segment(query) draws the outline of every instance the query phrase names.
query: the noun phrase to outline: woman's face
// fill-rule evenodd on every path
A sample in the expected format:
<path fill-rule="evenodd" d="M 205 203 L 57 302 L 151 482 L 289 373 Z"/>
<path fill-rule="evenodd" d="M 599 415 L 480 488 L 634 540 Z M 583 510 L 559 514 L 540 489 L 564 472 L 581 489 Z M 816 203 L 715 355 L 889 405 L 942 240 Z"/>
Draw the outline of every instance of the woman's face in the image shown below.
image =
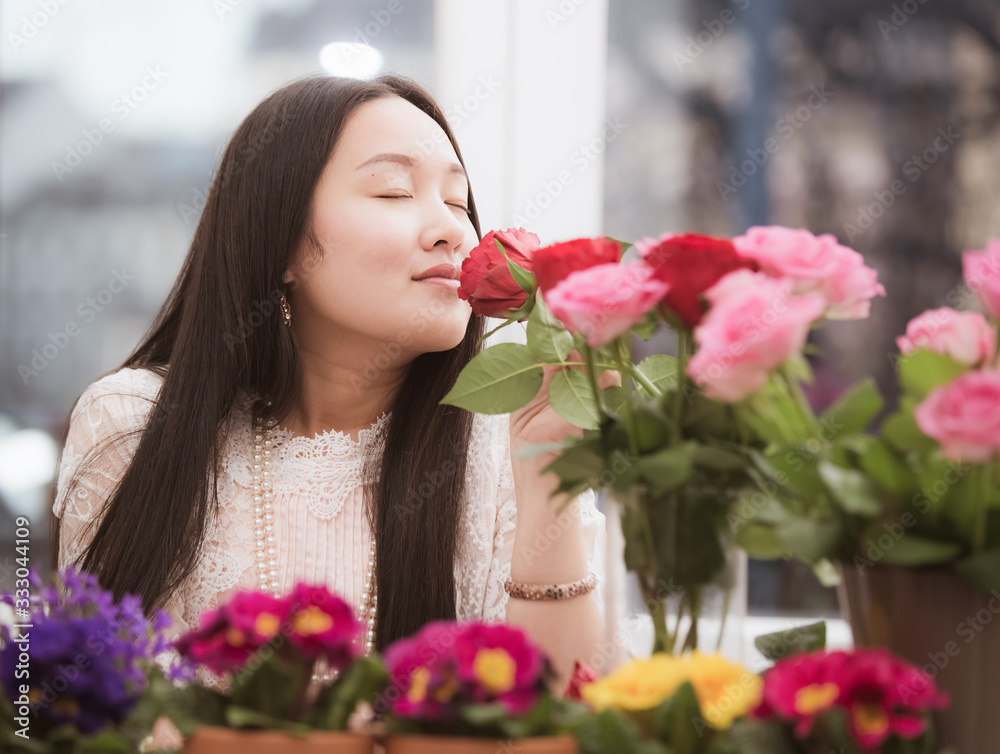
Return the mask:
<path fill-rule="evenodd" d="M 311 225 L 321 250 L 302 248 L 287 277 L 294 283 L 289 299 L 299 341 L 325 350 L 345 347 L 350 351 L 368 342 L 385 351 L 398 366 L 422 353 L 452 349 L 462 341 L 472 312 L 468 303 L 457 296 L 457 286 L 416 280 L 427 269 L 443 263 L 457 268 L 479 242 L 468 212 L 469 182 L 443 129 L 430 117 L 400 97 L 390 96 L 363 103 L 350 114 L 315 190 Z"/>

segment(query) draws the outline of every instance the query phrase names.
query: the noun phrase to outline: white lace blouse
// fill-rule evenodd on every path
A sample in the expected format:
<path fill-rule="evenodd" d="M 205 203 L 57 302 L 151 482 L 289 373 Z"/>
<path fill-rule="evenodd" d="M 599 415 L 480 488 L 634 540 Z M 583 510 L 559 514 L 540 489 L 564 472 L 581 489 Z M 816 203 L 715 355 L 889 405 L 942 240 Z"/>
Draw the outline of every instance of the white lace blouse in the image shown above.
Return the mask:
<path fill-rule="evenodd" d="M 364 454 L 380 452 L 389 414 L 385 412 L 373 425 L 360 431 L 358 440 L 335 430 L 307 438 L 279 429 L 274 433 L 274 521 L 280 589 L 286 593 L 298 582 L 322 583 L 355 606 L 361 600 L 371 533 L 364 507 L 360 476 Z M 54 511 L 61 523 L 58 563 L 61 568 L 75 561 L 93 537 L 106 500 L 131 461 L 162 381 L 158 374 L 144 369 L 123 369 L 88 386 L 72 413 L 67 441 L 61 457 Z M 509 446 L 509 415 L 475 415 L 455 563 L 456 612 L 458 620 L 504 621 L 508 597 L 502 585 L 510 572 L 516 520 L 516 505 Z M 164 607 L 172 618 L 171 639 L 198 625 L 200 614 L 221 604 L 236 590 L 257 588 L 251 488 L 253 443 L 248 398 L 238 399 L 224 427 L 223 451 L 217 479 L 219 515 L 210 522 L 199 560 L 193 571 Z M 605 521 L 596 507 L 594 491 L 587 491 L 578 497 L 590 568 L 598 576 L 597 601 L 603 607 Z M 225 689 L 225 681 L 205 672 L 198 677 L 207 685 Z"/>

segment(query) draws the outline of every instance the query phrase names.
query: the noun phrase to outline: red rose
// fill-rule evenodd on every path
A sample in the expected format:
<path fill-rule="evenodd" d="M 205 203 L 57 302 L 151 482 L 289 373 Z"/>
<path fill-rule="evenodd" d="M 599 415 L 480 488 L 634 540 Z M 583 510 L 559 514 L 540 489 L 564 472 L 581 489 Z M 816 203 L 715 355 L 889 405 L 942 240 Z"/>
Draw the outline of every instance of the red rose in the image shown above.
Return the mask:
<path fill-rule="evenodd" d="M 728 239 L 717 238 L 696 234 L 665 234 L 658 239 L 644 239 L 636 245 L 646 264 L 653 269 L 654 276 L 670 284 L 670 290 L 661 302 L 661 312 L 665 308 L 670 310 L 689 328 L 694 328 L 701 320 L 706 308 L 702 298 L 703 294 L 725 275 L 740 268 L 757 269 L 757 265 L 752 261 L 739 257 L 732 242 Z"/>
<path fill-rule="evenodd" d="M 534 274 L 539 288 L 544 294 L 573 272 L 584 270 L 602 264 L 619 262 L 621 255 L 621 248 L 618 243 L 602 238 L 581 238 L 551 245 L 534 251 Z"/>
<path fill-rule="evenodd" d="M 475 315 L 502 317 L 505 313 L 523 306 L 529 295 L 515 281 L 511 275 L 505 258 L 494 242 L 499 240 L 511 261 L 528 271 L 532 272 L 532 253 L 541 243 L 535 234 L 520 228 L 504 231 L 489 231 L 463 263 L 458 294 L 461 299 L 469 301 Z"/>
<path fill-rule="evenodd" d="M 563 696 L 568 699 L 578 700 L 582 701 L 581 687 L 587 684 L 597 681 L 600 677 L 599 673 L 595 670 L 577 660 L 576 659 L 574 666 L 573 672 Z"/>

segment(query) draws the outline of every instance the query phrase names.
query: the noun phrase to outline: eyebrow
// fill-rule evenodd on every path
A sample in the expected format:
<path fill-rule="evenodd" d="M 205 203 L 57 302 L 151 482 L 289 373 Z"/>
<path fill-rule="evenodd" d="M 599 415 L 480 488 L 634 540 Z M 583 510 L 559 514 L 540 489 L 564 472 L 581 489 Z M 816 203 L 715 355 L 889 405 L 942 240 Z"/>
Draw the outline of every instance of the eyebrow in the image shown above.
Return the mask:
<path fill-rule="evenodd" d="M 417 161 L 413 158 L 407 155 L 398 153 L 379 153 L 357 166 L 356 171 L 373 164 L 381 162 L 390 162 L 399 164 L 411 168 L 417 166 Z M 448 164 L 448 173 L 461 175 L 468 180 L 467 172 L 460 163 L 454 162 Z"/>

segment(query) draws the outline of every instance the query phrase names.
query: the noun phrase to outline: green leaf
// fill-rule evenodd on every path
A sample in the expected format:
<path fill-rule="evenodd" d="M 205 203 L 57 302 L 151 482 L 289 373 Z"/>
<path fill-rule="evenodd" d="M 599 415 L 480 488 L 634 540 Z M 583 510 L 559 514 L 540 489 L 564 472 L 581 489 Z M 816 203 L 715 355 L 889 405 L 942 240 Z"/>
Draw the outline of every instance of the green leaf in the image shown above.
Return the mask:
<path fill-rule="evenodd" d="M 677 390 L 678 381 L 678 362 L 675 357 L 661 354 L 656 354 L 643 359 L 635 368 L 660 391 L 661 395 L 669 391 Z M 637 391 L 650 398 L 658 397 L 652 395 L 640 384 Z"/>
<path fill-rule="evenodd" d="M 477 413 L 492 414 L 510 413 L 523 407 L 536 396 L 543 382 L 543 369 L 526 345 L 514 343 L 502 343 L 490 347 L 478 354 L 464 367 L 454 385 L 440 403 L 458 406 Z"/>
<path fill-rule="evenodd" d="M 900 402 L 900 410 L 886 419 L 882 426 L 881 434 L 887 441 L 900 450 L 925 453 L 932 450 L 937 446 L 937 442 L 923 433 L 916 423 L 913 413 L 917 403 L 911 399 L 903 398 Z"/>
<path fill-rule="evenodd" d="M 553 471 L 563 480 L 575 482 L 597 478 L 603 466 L 603 461 L 601 457 L 584 447 L 573 446 L 565 449 L 545 467 L 543 471 Z"/>
<path fill-rule="evenodd" d="M 555 373 L 549 383 L 548 389 L 549 401 L 552 408 L 560 417 L 575 426 L 585 429 L 597 429 L 600 425 L 600 415 L 596 405 L 589 380 L 582 371 L 575 369 L 564 369 Z"/>
<path fill-rule="evenodd" d="M 93 736 L 81 737 L 79 749 L 80 754 L 132 754 L 133 746 L 123 738 L 119 732 L 107 729 Z"/>
<path fill-rule="evenodd" d="M 607 411 L 620 416 L 628 401 L 631 393 L 627 388 L 617 385 L 612 385 L 601 391 L 602 399 L 602 404 Z"/>
<path fill-rule="evenodd" d="M 876 491 L 868 478 L 863 474 L 855 470 L 842 468 L 828 461 L 823 460 L 818 463 L 818 472 L 834 498 L 847 513 L 873 517 L 879 515 L 882 511 L 882 506 L 878 499 Z"/>
<path fill-rule="evenodd" d="M 492 703 L 468 704 L 463 705 L 459 708 L 460 716 L 468 723 L 475 726 L 485 726 L 497 724 L 505 718 L 507 714 L 505 707 L 499 702 Z"/>
<path fill-rule="evenodd" d="M 810 453 L 804 446 L 775 446 L 766 458 L 773 471 L 769 473 L 769 477 L 780 483 L 789 485 L 803 495 L 814 499 L 825 495 L 826 488 L 814 462 L 815 454 Z"/>
<path fill-rule="evenodd" d="M 535 291 L 536 286 L 534 276 L 509 258 L 503 245 L 498 239 L 494 239 L 494 242 L 501 253 L 507 261 L 508 268 L 512 277 L 521 289 L 529 294 Z"/>
<path fill-rule="evenodd" d="M 752 557 L 763 560 L 769 560 L 783 558 L 787 551 L 781 539 L 772 527 L 759 524 L 749 524 L 741 527 L 736 533 L 736 543 Z"/>
<path fill-rule="evenodd" d="M 748 460 L 743 455 L 716 447 L 700 444 L 697 448 L 692 462 L 697 466 L 719 471 L 730 471 L 747 468 Z"/>
<path fill-rule="evenodd" d="M 553 316 L 543 301 L 539 300 L 531 312 L 527 325 L 526 339 L 528 347 L 538 360 L 548 363 L 558 363 L 564 361 L 572 351 L 573 345 L 573 337 L 565 328 L 560 321 Z"/>
<path fill-rule="evenodd" d="M 362 701 L 374 706 L 377 698 L 387 688 L 389 681 L 388 674 L 380 659 L 371 656 L 357 658 L 337 679 L 333 685 L 322 689 L 315 703 L 315 726 L 328 730 L 346 730 L 349 717 Z"/>
<path fill-rule="evenodd" d="M 883 440 L 876 438 L 866 438 L 865 448 L 859 457 L 859 465 L 874 481 L 890 492 L 902 498 L 910 498 L 919 491 L 918 477 L 899 455 Z"/>
<path fill-rule="evenodd" d="M 882 408 L 884 402 L 872 378 L 866 378 L 842 397 L 821 415 L 821 425 L 834 437 L 862 433 Z"/>
<path fill-rule="evenodd" d="M 232 706 L 242 707 L 278 719 L 285 718 L 297 692 L 309 669 L 283 660 L 277 651 L 255 668 L 236 674 L 232 683 L 230 699 L 232 703 L 226 711 L 227 720 Z"/>
<path fill-rule="evenodd" d="M 893 543 L 889 548 L 885 549 L 881 560 L 885 564 L 908 566 L 927 565 L 953 561 L 964 549 L 961 544 L 942 540 L 930 539 L 907 533 Z M 884 536 L 885 530 L 880 528 L 874 536 Z"/>
<path fill-rule="evenodd" d="M 659 495 L 676 489 L 691 477 L 693 460 L 699 444 L 692 442 L 686 442 L 679 445 L 671 446 L 650 455 L 641 456 L 635 463 L 636 470 L 644 477 L 649 480 L 653 493 Z"/>
<path fill-rule="evenodd" d="M 699 749 L 704 730 L 709 727 L 705 722 L 693 687 L 689 681 L 685 681 L 671 696 L 657 707 L 653 713 L 653 727 L 658 739 L 667 743 L 678 753 L 693 754 Z M 699 720 L 704 727 L 698 725 Z"/>
<path fill-rule="evenodd" d="M 777 531 L 787 550 L 796 558 L 808 564 L 812 564 L 834 553 L 840 541 L 842 530 L 838 522 L 830 519 L 804 518 L 791 518 L 777 526 Z"/>
<path fill-rule="evenodd" d="M 609 708 L 599 713 L 582 718 L 579 724 L 571 729 L 571 733 L 577 741 L 580 754 L 606 754 L 610 752 L 617 754 L 676 754 L 670 749 L 660 742 L 644 741 L 637 725 L 623 713 Z"/>
<path fill-rule="evenodd" d="M 655 309 L 646 313 L 641 321 L 632 327 L 631 330 L 636 336 L 645 341 L 649 340 L 655 332 L 659 329 L 660 321 L 657 315 L 657 311 Z"/>
<path fill-rule="evenodd" d="M 841 582 L 840 575 L 836 567 L 829 558 L 824 557 L 811 564 L 811 569 L 814 575 L 821 585 L 830 588 L 835 588 L 839 586 Z"/>
<path fill-rule="evenodd" d="M 761 720 L 745 719 L 736 721 L 730 731 L 730 736 L 737 752 L 741 754 L 796 754 L 796 749 L 791 745 L 779 719 L 775 717 L 768 720 Z"/>
<path fill-rule="evenodd" d="M 902 388 L 910 396 L 919 401 L 926 397 L 934 388 L 946 384 L 965 372 L 969 371 L 969 367 L 956 361 L 949 356 L 925 349 L 921 349 L 901 358 L 899 362 L 899 375 Z"/>
<path fill-rule="evenodd" d="M 228 727 L 278 730 L 293 733 L 307 733 L 312 729 L 308 725 L 291 721 L 285 718 L 271 715 L 252 709 L 235 704 L 227 707 L 225 716 Z"/>
<path fill-rule="evenodd" d="M 825 621 L 819 622 L 759 636 L 755 638 L 754 645 L 765 658 L 773 662 L 798 653 L 807 653 L 820 650 L 825 648 L 827 639 Z"/>
<path fill-rule="evenodd" d="M 972 555 L 954 564 L 955 571 L 984 593 L 990 593 L 996 590 L 1000 590 L 1000 550 L 990 550 Z"/>

